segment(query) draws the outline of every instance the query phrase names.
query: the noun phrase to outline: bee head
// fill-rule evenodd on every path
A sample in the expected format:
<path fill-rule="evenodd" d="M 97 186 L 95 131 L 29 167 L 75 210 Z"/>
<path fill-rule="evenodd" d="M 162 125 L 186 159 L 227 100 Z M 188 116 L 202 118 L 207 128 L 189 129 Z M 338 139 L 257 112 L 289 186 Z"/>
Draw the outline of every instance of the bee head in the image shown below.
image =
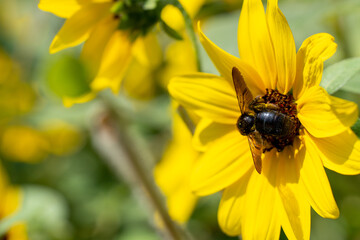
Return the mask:
<path fill-rule="evenodd" d="M 237 122 L 237 127 L 242 135 L 247 135 L 254 131 L 254 127 L 255 117 L 252 115 L 245 113 L 239 117 L 239 118 Z"/>

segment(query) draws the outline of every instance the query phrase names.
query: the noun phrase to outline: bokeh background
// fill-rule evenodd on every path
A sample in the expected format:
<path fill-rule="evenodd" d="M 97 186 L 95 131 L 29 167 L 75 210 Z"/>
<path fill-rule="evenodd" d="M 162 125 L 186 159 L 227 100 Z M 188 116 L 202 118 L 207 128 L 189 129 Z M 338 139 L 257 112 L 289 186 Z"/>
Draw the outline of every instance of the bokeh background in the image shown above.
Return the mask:
<path fill-rule="evenodd" d="M 155 74 L 151 76 L 154 86 L 151 93 L 145 96 L 134 96 L 122 90 L 117 97 L 107 90 L 93 101 L 68 108 L 63 105 L 61 95 L 77 80 L 79 89 L 83 83 L 78 79 L 87 79 L 79 58 L 80 46 L 50 56 L 48 47 L 65 20 L 37 9 L 38 0 L 0 0 L 0 146 L 1 172 L 0 181 L 0 233 L 5 234 L 14 224 L 19 227 L 14 239 L 23 239 L 21 233 L 26 233 L 29 239 L 37 240 L 84 239 L 143 240 L 160 239 L 154 228 L 154 218 L 127 182 L 117 177 L 94 146 L 97 136 L 93 131 L 94 125 L 108 104 L 125 110 L 129 129 L 140 149 L 150 155 L 149 161 L 143 163 L 150 175 L 172 138 L 171 102 L 161 83 L 163 75 Z M 297 48 L 310 35 L 321 32 L 327 32 L 333 35 L 338 45 L 337 53 L 326 63 L 326 67 L 347 58 L 360 57 L 360 0 L 279 0 L 280 7 L 286 17 L 293 32 Z M 340 218 L 336 220 L 323 219 L 312 211 L 312 222 L 311 239 L 317 240 L 360 239 L 360 176 L 344 176 L 327 170 L 334 195 L 340 209 Z M 208 37 L 225 50 L 238 56 L 236 33 L 241 1 L 213 1 L 207 2 L 197 17 L 202 19 L 204 30 Z M 218 227 L 216 213 L 220 198 L 219 194 L 200 199 L 195 211 L 186 226 L 195 239 L 233 239 L 223 234 Z M 360 69 L 343 88 L 334 94 L 360 104 Z M 218 73 L 202 48 L 201 56 L 203 72 Z M 159 68 L 166 66 L 166 41 L 162 41 L 163 63 Z M 283 233 L 281 238 L 286 239 Z"/>

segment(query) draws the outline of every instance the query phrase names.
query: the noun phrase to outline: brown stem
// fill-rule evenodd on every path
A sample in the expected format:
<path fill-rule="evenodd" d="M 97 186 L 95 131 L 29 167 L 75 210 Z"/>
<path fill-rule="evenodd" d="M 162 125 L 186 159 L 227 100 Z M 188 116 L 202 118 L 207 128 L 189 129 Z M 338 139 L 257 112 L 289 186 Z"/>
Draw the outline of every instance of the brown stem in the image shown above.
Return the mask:
<path fill-rule="evenodd" d="M 187 238 L 187 234 L 171 220 L 155 185 L 148 173 L 144 167 L 145 159 L 141 154 L 144 150 L 140 148 L 136 148 L 134 141 L 130 136 L 125 123 L 119 119 L 119 116 L 114 116 L 114 113 L 105 113 L 95 124 L 95 125 L 92 129 L 92 137 L 94 146 L 102 156 L 103 160 L 108 164 L 112 171 L 116 174 L 119 179 L 126 180 L 131 187 L 136 193 L 140 193 L 141 197 L 146 200 L 145 202 L 150 204 L 150 209 L 152 209 L 150 216 L 154 221 L 155 211 L 160 219 L 160 224 L 153 224 L 157 227 L 164 239 L 171 239 L 178 240 Z M 121 121 L 119 125 L 115 119 Z M 164 225 L 161 227 L 158 225 Z"/>

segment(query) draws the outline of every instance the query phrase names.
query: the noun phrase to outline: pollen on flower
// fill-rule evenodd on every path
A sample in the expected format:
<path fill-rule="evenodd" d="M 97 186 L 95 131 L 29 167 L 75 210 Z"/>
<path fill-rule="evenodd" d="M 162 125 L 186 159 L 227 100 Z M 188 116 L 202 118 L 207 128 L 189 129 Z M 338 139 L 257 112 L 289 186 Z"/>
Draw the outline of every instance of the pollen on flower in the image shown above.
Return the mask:
<path fill-rule="evenodd" d="M 294 127 L 286 130 L 290 131 L 284 136 L 279 136 L 262 134 L 262 137 L 267 141 L 274 147 L 279 151 L 281 151 L 287 146 L 293 144 L 295 137 L 299 135 L 299 131 L 301 124 L 297 116 L 297 105 L 292 94 L 290 93 L 286 95 L 279 93 L 278 90 L 266 89 L 266 94 L 261 97 L 262 101 L 266 104 L 273 104 L 279 107 L 277 111 L 291 118 Z"/>

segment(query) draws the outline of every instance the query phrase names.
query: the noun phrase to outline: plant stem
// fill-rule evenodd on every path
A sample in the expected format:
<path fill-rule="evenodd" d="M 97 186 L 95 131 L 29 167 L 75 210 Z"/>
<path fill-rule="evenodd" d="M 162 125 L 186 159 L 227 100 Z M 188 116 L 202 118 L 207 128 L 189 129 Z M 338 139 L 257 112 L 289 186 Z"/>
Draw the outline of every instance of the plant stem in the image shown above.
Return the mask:
<path fill-rule="evenodd" d="M 169 3 L 178 8 L 181 12 L 184 18 L 185 24 L 185 26 L 187 30 L 194 49 L 196 57 L 197 64 L 197 68 L 200 73 L 202 70 L 200 57 L 199 44 L 198 44 L 195 32 L 193 25 L 193 22 L 191 18 L 180 2 L 177 0 L 170 0 Z"/>
<path fill-rule="evenodd" d="M 137 147 L 134 140 L 129 134 L 126 122 L 117 114 L 113 111 L 109 111 L 102 115 L 102 117 L 97 121 L 92 129 L 92 137 L 94 146 L 99 152 L 106 163 L 120 180 L 125 179 L 135 193 L 140 193 L 142 203 L 150 203 L 150 209 L 152 209 L 150 216 L 151 220 L 154 221 L 156 213 L 160 220 L 160 222 L 154 224 L 161 233 L 164 239 L 170 239 L 179 240 L 187 238 L 187 233 L 184 231 L 173 222 L 168 214 L 161 197 L 152 179 L 144 167 L 146 165 L 143 156 L 141 156 L 143 149 Z"/>

